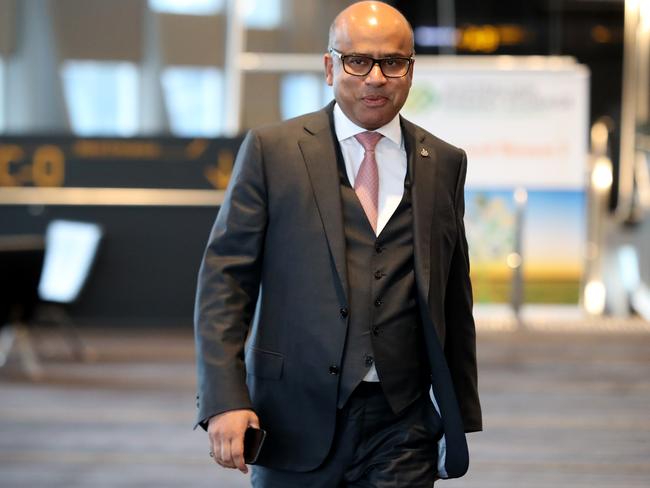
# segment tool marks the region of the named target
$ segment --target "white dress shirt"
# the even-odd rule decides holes
[[[377,144],[375,150],[375,156],[378,168],[379,180],[378,207],[378,214],[376,232],[379,235],[399,205],[403,197],[405,176],[407,171],[407,155],[404,147],[399,115],[396,115],[389,123],[375,130],[383,135]],[[362,162],[365,151],[363,147],[353,136],[367,131],[352,122],[343,112],[336,103],[333,111],[335,130],[345,164],[348,179],[353,187],[357,173]],[[363,380],[377,382],[379,379],[374,362]]]

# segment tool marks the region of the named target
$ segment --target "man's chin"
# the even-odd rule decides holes
[[[387,113],[384,111],[364,110],[364,112],[359,115],[358,119],[357,124],[367,130],[374,130],[381,127],[385,125],[393,119],[396,114],[391,113]]]

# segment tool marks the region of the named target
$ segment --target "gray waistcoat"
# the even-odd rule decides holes
[[[426,388],[429,372],[425,355],[414,279],[412,213],[409,184],[405,185],[404,195],[400,204],[379,236],[375,236],[357,197],[347,178],[341,156],[339,156],[339,166],[345,238],[349,296],[349,322],[340,380],[338,406],[342,407],[374,362],[385,394],[393,411],[397,414],[419,397]]]

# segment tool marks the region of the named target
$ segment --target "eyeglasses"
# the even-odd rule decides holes
[[[398,78],[403,77],[407,74],[414,59],[413,57],[390,57],[377,59],[367,56],[354,54],[346,55],[333,48],[329,48],[330,53],[339,57],[342,63],[345,72],[354,76],[367,76],[372,70],[377,63],[383,75],[388,78]]]

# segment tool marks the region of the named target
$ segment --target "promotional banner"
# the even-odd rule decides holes
[[[468,169],[466,189],[466,223],[472,261],[472,275],[477,303],[509,302],[513,275],[522,266],[524,279],[524,303],[577,303],[584,264],[586,229],[585,193],[588,132],[588,70],[569,58],[522,57],[419,58],[416,62],[413,86],[404,111],[405,117],[449,142],[467,151]],[[514,200],[517,188],[525,198],[518,202]],[[519,247],[516,238],[518,231],[521,237]]]

